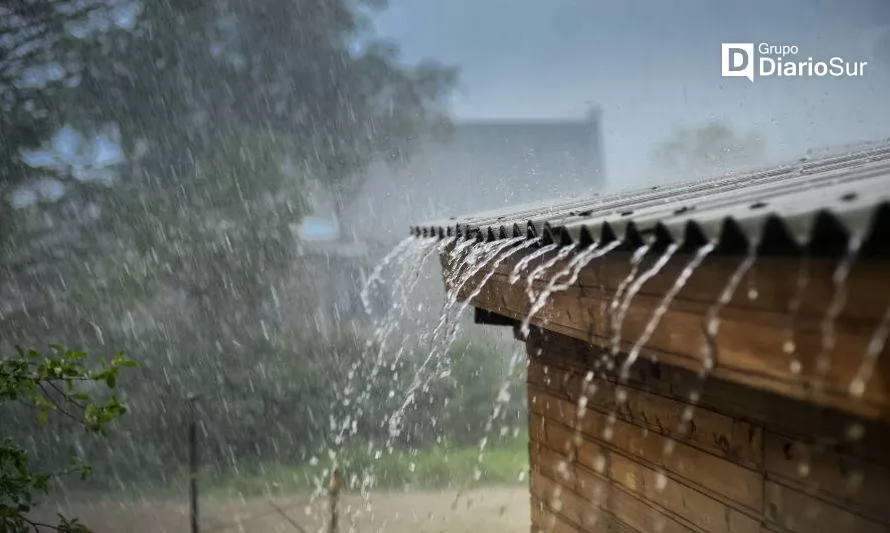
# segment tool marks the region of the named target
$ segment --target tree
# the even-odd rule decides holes
[[[115,258],[103,267],[110,279],[124,281],[140,298],[160,287],[185,291],[199,308],[197,316],[212,315],[201,324],[200,333],[209,339],[232,338],[233,323],[243,325],[245,316],[257,317],[269,285],[268,278],[290,264],[291,227],[307,209],[304,192],[308,182],[320,182],[338,195],[353,194],[367,165],[374,158],[404,159],[424,136],[448,121],[442,105],[454,82],[455,72],[432,63],[409,67],[399,64],[396,47],[370,39],[363,9],[381,7],[384,2],[343,0],[277,0],[225,3],[208,0],[173,2],[126,2],[122,0],[33,0],[12,4],[10,27],[21,34],[26,27],[39,54],[11,62],[3,97],[21,117],[4,124],[3,138],[8,139],[0,212],[13,213],[11,191],[32,177],[50,176],[67,188],[64,201],[40,206],[35,219],[48,212],[72,229],[60,245],[33,247],[39,237],[19,231],[6,238],[4,263],[28,266],[53,261],[60,248],[89,261],[89,274],[69,273],[73,277],[92,277],[97,255]],[[72,176],[68,168],[40,169],[39,175],[22,163],[21,149],[36,147],[59,124],[69,124],[88,136],[112,130],[124,154],[110,186],[90,177]],[[42,87],[21,93],[21,81],[34,67],[56,72]],[[38,121],[29,110],[39,98]],[[84,263],[68,260],[68,267]]]
[[[729,171],[761,162],[765,154],[765,145],[763,139],[754,133],[740,134],[730,126],[720,121],[712,121],[701,125],[679,128],[668,138],[657,145],[652,152],[652,159],[659,172],[681,175],[685,178],[702,177],[706,174]]]
[[[53,346],[51,353],[45,354],[36,350],[19,348],[13,356],[0,358],[0,408],[8,421],[9,411],[17,407],[36,411],[38,425],[47,425],[50,413],[58,415],[87,433],[104,436],[110,423],[127,410],[114,393],[120,370],[125,367],[135,367],[136,363],[119,353],[95,369],[86,366],[87,353]],[[48,526],[63,532],[88,532],[87,528],[76,519],[70,520],[60,515],[58,524],[53,525],[37,522],[30,515],[36,504],[38,495],[48,493],[52,480],[60,475],[77,474],[86,479],[90,474],[90,465],[75,457],[67,471],[51,473],[35,470],[25,449],[12,438],[7,437],[0,441],[0,530],[17,533]]]
[[[337,195],[355,194],[367,164],[375,158],[398,162],[410,156],[421,140],[448,125],[445,103],[456,73],[431,62],[413,66],[401,64],[395,46],[371,38],[365,12],[382,7],[384,2],[359,0],[265,0],[261,2],[88,0],[23,0],[0,7],[4,25],[0,40],[0,94],[5,108],[0,139],[0,234],[0,329],[33,344],[50,337],[84,345],[128,345],[139,351],[140,376],[129,385],[131,403],[146,414],[138,423],[125,421],[123,431],[156,433],[157,457],[175,457],[177,443],[166,424],[180,412],[179,398],[199,387],[210,406],[234,398],[232,380],[242,387],[271,381],[258,376],[280,359],[275,334],[264,326],[276,299],[269,288],[294,265],[291,228],[309,209],[307,185],[319,183]],[[24,154],[45,146],[59,128],[66,125],[88,140],[104,133],[122,152],[113,167],[80,169],[64,161],[35,167]],[[23,206],[14,204],[15,193],[49,179],[64,193]],[[286,354],[306,367],[306,353],[294,350]]]

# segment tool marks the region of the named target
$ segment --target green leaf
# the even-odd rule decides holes
[[[45,424],[47,420],[47,411],[45,410],[40,410],[38,413],[38,422],[40,426],[46,425]]]

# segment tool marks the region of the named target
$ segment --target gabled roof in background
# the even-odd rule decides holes
[[[574,201],[545,202],[421,224],[410,228],[416,236],[467,237],[488,240],[524,236],[531,238],[539,236],[546,242],[587,245],[596,242],[623,241],[626,247],[633,248],[653,239],[659,244],[677,243],[685,247],[695,247],[714,241],[722,251],[744,251],[751,243],[767,254],[805,250],[818,254],[834,254],[849,247],[854,237],[863,240],[868,250],[890,251],[890,140],[846,148],[815,159],[807,159],[757,172],[646,188]]]

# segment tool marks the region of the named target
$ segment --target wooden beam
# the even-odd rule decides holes
[[[852,263],[852,271],[843,283],[835,284],[833,277],[839,261],[821,258],[759,257],[719,313],[719,333],[711,340],[705,332],[705,321],[744,258],[713,255],[705,259],[679,292],[641,350],[641,357],[698,372],[704,367],[703,345],[710,344],[716,348],[716,366],[710,374],[729,381],[865,416],[890,421],[890,363],[885,346],[860,397],[851,393],[851,385],[860,373],[869,341],[890,303],[890,260],[864,257]],[[532,319],[530,324],[582,340],[608,354],[615,339],[622,353],[629,352],[643,335],[655,311],[692,257],[687,254],[674,254],[662,270],[645,282],[631,300],[617,336],[614,325],[617,288],[626,287],[631,268],[631,253],[615,252],[593,261],[579,272],[577,281],[566,290],[554,293],[545,305]],[[487,280],[485,269],[464,285],[457,298],[464,300],[474,293],[471,305],[514,322],[523,322],[532,305],[526,292],[526,275],[556,256],[553,252],[533,261],[516,284],[508,278],[518,262],[530,252],[524,251],[504,260]],[[571,255],[553,265],[532,287],[539,293],[553,274],[565,270]],[[445,281],[453,278],[459,261],[450,260],[445,252],[442,260]],[[651,251],[638,267],[637,275],[650,269],[662,254]],[[824,320],[833,304],[845,302],[835,320]]]
[[[507,326],[515,326],[517,322],[515,319],[495,313],[483,308],[475,307],[474,310],[474,323],[486,325]]]

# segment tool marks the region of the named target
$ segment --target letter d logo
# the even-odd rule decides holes
[[[754,80],[754,43],[722,43],[722,77],[747,77],[752,83]]]

